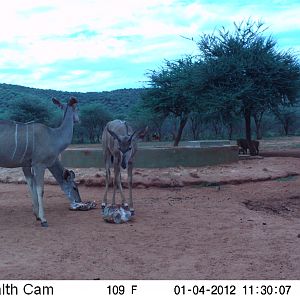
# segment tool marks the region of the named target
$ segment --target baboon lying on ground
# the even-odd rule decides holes
[[[255,155],[258,155],[259,153],[259,141],[256,140],[252,140],[250,146],[249,143],[246,139],[239,139],[237,140],[237,144],[239,147],[239,153],[247,154],[247,152],[248,148],[250,152],[250,147],[252,144],[252,146],[255,151]]]

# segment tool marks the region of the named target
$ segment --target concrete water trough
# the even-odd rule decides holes
[[[212,146],[211,144],[207,147],[203,147],[199,142],[191,145],[186,145],[178,147],[166,146],[159,144],[152,147],[141,145],[138,150],[135,160],[135,167],[142,168],[159,168],[176,167],[180,166],[185,167],[198,167],[210,165],[226,164],[238,161],[238,147],[234,145],[230,145]],[[65,167],[72,168],[87,168],[91,167],[102,168],[104,167],[102,147],[81,148],[69,148],[64,151],[61,156],[62,162]]]

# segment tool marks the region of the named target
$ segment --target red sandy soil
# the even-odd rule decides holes
[[[0,279],[259,279],[300,279],[300,175],[300,158],[266,158],[261,159],[242,160],[235,164],[202,168],[185,169],[181,168],[150,170],[136,169],[134,196],[136,215],[132,221],[120,225],[107,223],[103,220],[99,208],[90,211],[70,212],[68,201],[57,185],[45,185],[45,213],[49,224],[49,228],[42,228],[32,215],[31,201],[25,184],[0,183]],[[96,186],[96,181],[101,182],[103,170],[76,170],[83,201],[96,200],[99,205],[104,191],[103,187]],[[9,177],[6,182],[21,182],[21,172],[9,170],[1,173],[2,182]]]

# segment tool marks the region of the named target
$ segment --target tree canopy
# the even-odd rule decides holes
[[[101,104],[88,104],[90,105],[86,105],[81,111],[80,114],[81,126],[86,129],[84,131],[88,133],[89,141],[92,143],[98,142],[99,143],[101,139],[102,132],[107,122],[111,121],[113,117],[112,116]]]
[[[224,28],[210,35],[203,35],[198,42],[200,52],[200,56],[204,63],[204,74],[202,77],[205,81],[206,89],[205,93],[211,104],[225,116],[229,113],[242,114],[245,120],[246,137],[248,141],[251,141],[251,118],[256,112],[268,109],[273,109],[281,105],[290,105],[295,103],[299,90],[300,68],[296,55],[289,51],[279,51],[276,47],[276,41],[270,36],[265,36],[265,28],[263,23],[247,21],[239,24],[234,24],[234,31],[232,32]]]
[[[174,61],[167,61],[162,68],[149,74],[150,88],[143,104],[158,112],[163,112],[167,115],[171,113],[180,119],[180,125],[174,145],[178,145],[182,131],[191,112],[201,111],[212,117],[221,119],[230,129],[237,116],[243,116],[245,123],[245,135],[248,141],[251,142],[251,118],[256,117],[257,123],[265,110],[274,110],[279,106],[291,105],[295,104],[299,94],[300,66],[297,57],[291,50],[281,52],[277,48],[277,43],[272,37],[265,34],[266,28],[263,23],[249,20],[238,24],[234,23],[234,30],[231,31],[223,27],[218,31],[200,36],[198,41],[199,53],[198,57],[188,57]]]
[[[19,99],[21,100],[17,100],[10,103],[10,108],[8,116],[9,116],[9,119],[20,122],[24,122],[24,123],[32,121],[47,124],[49,125],[52,124],[52,115],[49,108],[48,107],[45,103],[41,102],[35,102],[31,99],[25,99],[27,100]]]
[[[172,115],[179,119],[179,124],[178,131],[175,137],[174,146],[177,146],[181,138],[182,132],[187,122],[189,115],[199,103],[199,98],[194,90],[196,85],[193,79],[198,79],[196,75],[197,69],[197,64],[191,56],[185,56],[187,57],[173,61],[166,61],[164,66],[159,71],[153,70],[149,73],[150,83],[150,88],[145,95],[144,98],[143,106],[165,117],[171,114]]]

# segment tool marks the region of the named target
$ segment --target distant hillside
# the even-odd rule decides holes
[[[69,92],[31,88],[17,85],[5,84],[0,84],[0,112],[5,111],[10,102],[19,99],[27,99],[37,101],[42,101],[49,104],[53,96],[61,100],[66,101],[71,96],[77,97],[80,103],[80,107],[86,104],[95,103],[95,102],[100,103],[115,116],[121,116],[127,113],[133,105],[139,101],[145,89],[123,89],[107,92],[91,92],[85,93],[73,92]]]

